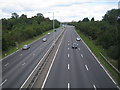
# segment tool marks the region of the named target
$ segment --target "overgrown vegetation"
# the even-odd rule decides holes
[[[94,21],[94,19],[93,17],[90,21],[88,18],[84,18],[82,21],[76,22],[74,22],[68,23],[74,25],[76,28],[78,30],[91,40],[96,44],[94,45],[97,45],[103,48],[104,50],[104,51],[108,57],[115,61],[118,61],[116,60],[120,61],[120,19],[119,17],[120,13],[120,9],[113,9],[109,11],[107,11],[107,13],[102,17],[104,18],[100,21]],[[118,63],[119,64],[118,67],[119,65],[120,67],[120,63]],[[120,68],[119,66],[119,71],[120,69]]]
[[[19,17],[20,16],[16,13],[13,13],[11,18],[7,19],[3,18],[5,19],[2,19],[2,51],[5,52],[11,48],[12,47],[16,47],[18,44],[23,42],[27,40],[35,37],[42,34],[47,31],[51,30],[53,25],[52,24],[53,21],[48,18],[46,18],[40,13],[39,12],[36,16],[29,18],[26,17],[28,16],[23,14]],[[59,21],[55,20],[55,28],[59,27],[60,24]]]

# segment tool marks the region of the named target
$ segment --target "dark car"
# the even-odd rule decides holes
[[[78,44],[77,43],[73,43],[72,46],[73,49],[77,49]]]
[[[26,50],[30,48],[30,46],[29,45],[25,45],[21,48],[24,50]]]

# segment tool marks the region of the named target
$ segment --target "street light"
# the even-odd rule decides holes
[[[54,18],[54,12],[47,12],[49,13],[53,13],[53,37],[54,41],[53,39],[53,45],[55,45],[55,37],[54,32],[55,34],[54,29],[54,25],[55,27],[54,23],[55,25]]]

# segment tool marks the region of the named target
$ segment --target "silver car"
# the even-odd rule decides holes
[[[29,45],[25,45],[21,48],[24,50],[26,50],[30,48],[30,46]]]
[[[79,41],[82,39],[79,37],[77,37],[76,40]]]
[[[43,38],[42,41],[45,42],[48,40],[45,38]]]

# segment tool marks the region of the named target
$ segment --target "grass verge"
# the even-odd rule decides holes
[[[106,69],[116,82],[119,86],[120,84],[120,78],[118,74],[106,61],[101,57],[100,52],[103,52],[103,49],[95,45],[93,41],[88,39],[87,37],[78,30],[76,30],[77,32],[83,40],[91,50],[94,54],[99,60]]]
[[[8,51],[2,52],[2,58],[8,55],[9,55],[19,49],[22,48],[23,45],[29,44],[38,39],[42,37],[48,33],[48,32],[52,32],[54,30],[50,30],[46,32],[45,32],[42,34],[31,39],[30,39],[18,44],[18,47],[12,47],[7,50]]]

